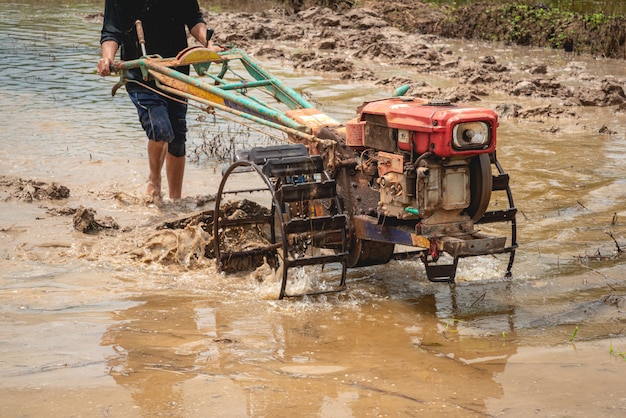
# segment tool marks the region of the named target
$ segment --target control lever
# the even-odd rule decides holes
[[[147,54],[146,52],[145,39],[143,28],[141,20],[136,20],[135,23],[138,38],[140,46],[141,46],[142,54],[144,56],[148,55]]]

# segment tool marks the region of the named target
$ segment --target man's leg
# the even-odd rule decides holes
[[[148,152],[149,174],[147,192],[149,196],[160,198],[161,196],[161,174],[163,165],[166,159],[166,157],[168,146],[167,142],[162,141],[148,140]]]
[[[177,157],[167,152],[166,163],[166,172],[168,183],[169,195],[170,199],[174,200],[181,199],[182,193],[182,189],[186,156]]]
[[[168,153],[166,159],[166,172],[169,190],[169,198],[175,200],[181,198],[185,165],[185,159],[186,151],[185,146],[187,129],[186,120],[187,107],[186,103],[181,103],[177,101],[168,101],[168,113],[174,135],[174,139],[169,144]]]
[[[139,87],[131,83],[126,88],[131,99],[137,109],[140,122],[149,139],[147,147],[149,170],[147,193],[151,198],[161,198],[162,175],[161,175],[168,151],[169,147],[168,142],[172,141],[175,136],[169,119],[168,108],[168,101],[157,94],[142,87]]]

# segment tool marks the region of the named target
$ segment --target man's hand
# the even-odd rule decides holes
[[[111,59],[102,57],[98,62],[97,67],[97,71],[99,75],[103,77],[111,75],[111,67],[113,66],[113,62]]]
[[[102,58],[98,62],[97,67],[97,71],[99,75],[103,77],[111,74],[111,69],[113,68],[114,58],[119,46],[117,42],[108,40],[108,41],[103,42],[101,46],[102,50]]]
[[[191,35],[202,45],[208,49],[215,52],[220,52],[224,50],[222,47],[213,44],[211,37],[213,33],[212,29],[207,30],[206,24],[202,23],[198,23],[192,28],[190,30]]]
[[[208,49],[215,52],[219,52],[224,51],[224,48],[220,46],[213,44],[210,40],[207,46],[206,45],[207,49]]]

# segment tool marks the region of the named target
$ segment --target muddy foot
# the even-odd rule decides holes
[[[146,205],[153,205],[159,207],[163,207],[163,196],[158,186],[151,182],[148,182],[147,191],[145,196],[144,201]]]
[[[147,194],[144,198],[144,202],[147,206],[151,206],[162,207],[163,205],[163,198],[162,194],[158,193],[160,194]]]

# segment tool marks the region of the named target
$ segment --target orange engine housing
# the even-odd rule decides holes
[[[498,116],[492,109],[467,107],[454,105],[447,101],[430,101],[414,98],[401,97],[370,102],[363,105],[358,117],[348,122],[346,132],[346,144],[355,148],[371,148],[388,152],[406,151],[421,154],[428,152],[439,157],[468,156],[485,153],[493,153],[496,148],[496,133],[498,125]],[[466,149],[454,145],[454,130],[458,124],[484,121],[488,125],[489,139],[487,144]]]

